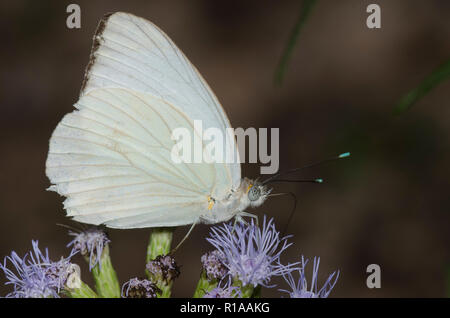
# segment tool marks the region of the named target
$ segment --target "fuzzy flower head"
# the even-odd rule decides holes
[[[280,238],[280,234],[276,229],[272,218],[267,223],[265,215],[261,229],[256,225],[252,219],[250,224],[237,223],[233,225],[232,223],[225,224],[219,227],[213,227],[207,241],[213,245],[219,252],[222,261],[227,268],[231,276],[240,280],[244,286],[250,284],[254,286],[261,285],[266,287],[272,276],[278,276],[286,274],[293,270],[296,263],[285,266],[280,263],[280,254],[292,244],[287,242],[287,237]]]
[[[206,274],[209,280],[220,280],[225,277],[228,273],[228,269],[223,263],[221,259],[221,253],[217,250],[216,250],[205,253],[201,258],[202,267]]]
[[[4,272],[8,281],[5,283],[13,285],[14,290],[5,297],[14,298],[46,298],[51,297],[58,298],[60,292],[68,283],[73,286],[79,276],[79,267],[69,262],[70,256],[55,263],[50,260],[47,248],[44,255],[38,246],[38,241],[32,241],[33,250],[29,252],[21,259],[17,253],[13,251],[10,256],[5,257],[4,264],[0,264],[0,267]],[[7,267],[8,260],[14,266],[15,272]]]
[[[332,273],[328,278],[323,286],[319,290],[317,281],[318,277],[318,271],[319,267],[320,259],[315,257],[313,263],[313,270],[311,282],[309,290],[308,289],[308,284],[307,280],[305,276],[305,267],[309,261],[307,260],[305,261],[303,255],[301,261],[301,266],[298,270],[299,274],[299,279],[300,280],[296,281],[291,273],[284,275],[284,279],[288,284],[291,289],[290,291],[286,290],[280,290],[289,294],[291,298],[327,298],[331,291],[334,287],[338,279],[339,275],[339,271]]]
[[[220,286],[220,285],[208,292],[202,297],[205,298],[241,298],[242,294],[240,288],[235,286],[232,286],[231,281],[230,279],[224,286]]]
[[[157,282],[161,281],[162,282],[169,283],[171,282],[180,275],[180,269],[176,263],[174,258],[169,255],[158,255],[155,259],[150,261],[146,264],[146,268],[149,273],[154,281]]]
[[[70,230],[69,235],[76,237],[67,245],[68,247],[72,246],[72,253],[80,252],[80,254],[86,257],[89,257],[89,271],[98,264],[101,265],[101,257],[104,249],[110,241],[105,232],[101,230],[96,228],[92,228],[83,232],[77,233]]]
[[[155,284],[148,280],[144,279],[132,278],[122,286],[122,290],[121,295],[122,298],[157,298],[157,293],[161,293],[161,291]]]

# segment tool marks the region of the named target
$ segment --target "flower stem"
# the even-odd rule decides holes
[[[242,298],[249,298],[253,297],[256,288],[257,289],[258,289],[259,285],[255,288],[252,284],[243,285],[241,281],[239,279],[235,278],[234,280],[233,278],[233,286],[239,287],[241,291],[242,295]]]
[[[151,233],[149,243],[147,250],[147,255],[146,259],[147,263],[153,260],[160,255],[166,255],[170,253],[171,249],[171,245],[173,237],[174,227],[160,227],[158,228],[154,228]],[[161,293],[158,293],[158,298],[170,298],[171,292],[172,282],[167,283],[167,282],[160,280],[154,282],[161,291]],[[146,269],[147,276],[152,280],[152,277]]]
[[[259,285],[255,287],[252,294],[251,298],[261,298],[261,285]]]
[[[71,298],[98,298],[98,296],[88,285],[81,281],[80,282],[80,287],[71,289],[67,288],[65,289],[65,293]]]
[[[201,298],[208,292],[209,292],[218,286],[217,280],[216,279],[210,280],[208,279],[206,274],[204,270],[202,270],[199,281],[198,282],[193,298]]]
[[[120,286],[118,280],[117,275],[112,265],[112,264],[109,252],[109,247],[107,244],[103,250],[101,258],[100,263],[95,265],[92,271],[96,286],[96,289],[100,297],[105,298],[120,298],[121,296]]]

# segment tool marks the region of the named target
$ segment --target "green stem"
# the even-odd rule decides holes
[[[105,298],[121,298],[121,292],[119,282],[115,271],[112,264],[109,252],[109,247],[107,244],[104,249],[100,260],[100,264],[96,264],[92,270],[92,271],[96,286],[96,289],[100,297]]]
[[[251,298],[253,294],[254,288],[252,285],[246,285],[241,287],[242,297],[243,298]]]
[[[166,255],[170,253],[171,249],[171,245],[173,237],[174,227],[161,227],[159,228],[154,228],[151,233],[149,243],[147,250],[147,255],[146,259],[147,263],[153,260],[160,255]],[[154,281],[154,278],[150,275],[148,271],[146,270],[147,275],[157,286],[162,292],[158,294],[158,298],[169,298],[171,294],[172,282],[168,283],[162,280]]]
[[[261,285],[258,285],[258,286],[254,288],[251,298],[261,298]]]
[[[65,289],[65,293],[71,298],[98,298],[98,296],[88,285],[81,281],[80,282],[81,284],[79,288],[68,289]]]
[[[217,287],[218,284],[216,279],[210,280],[208,279],[206,274],[204,270],[202,270],[199,281],[198,282],[193,298],[202,298],[206,293],[211,291],[212,290]]]
[[[255,290],[259,290],[257,289],[260,288],[260,286],[257,286],[256,288],[252,285],[251,284],[243,285],[241,281],[239,279],[235,278],[233,281],[233,286],[236,286],[240,288],[242,294],[242,298],[249,298],[253,297]]]
[[[170,251],[173,235],[174,228],[168,227],[161,227],[159,228],[154,228],[151,233],[150,238],[149,244],[147,250],[147,256],[146,261],[148,262],[155,259],[158,255],[166,255],[170,253]]]

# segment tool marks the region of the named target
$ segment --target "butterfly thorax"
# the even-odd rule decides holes
[[[207,201],[207,212],[201,216],[204,223],[211,224],[227,221],[238,215],[239,213],[243,212],[249,207],[256,207],[262,204],[267,198],[271,190],[257,181],[246,178],[243,178],[238,188],[236,189],[232,189],[226,194],[224,198],[220,199],[208,196]]]

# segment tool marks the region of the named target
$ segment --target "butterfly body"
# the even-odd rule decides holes
[[[243,178],[238,188],[236,189],[230,189],[230,192],[223,198],[219,200],[212,197],[208,197],[208,212],[207,212],[201,216],[202,223],[213,224],[227,221],[234,217],[238,216],[241,214],[248,214],[245,212],[248,207],[256,207],[263,204],[270,192],[265,186],[258,184],[258,182],[251,180],[247,178]],[[248,196],[252,189],[256,189],[257,194],[253,196]]]
[[[127,13],[119,12],[103,17],[97,29],[89,63],[86,70],[79,99],[75,104],[75,110],[65,116],[57,126],[50,139],[49,153],[46,164],[46,173],[52,184],[49,189],[65,196],[64,207],[68,216],[80,222],[116,228],[136,228],[185,225],[200,223],[218,223],[246,213],[245,208],[262,204],[269,192],[263,186],[241,176],[240,162],[226,162],[176,163],[171,156],[175,142],[172,137],[173,130],[181,127],[191,133],[194,143],[198,141],[204,147],[194,122],[201,120],[204,129],[213,128],[229,132],[231,126],[224,110],[204,79],[165,33],[149,21]],[[234,135],[225,146],[225,152],[239,155]]]

